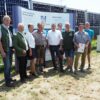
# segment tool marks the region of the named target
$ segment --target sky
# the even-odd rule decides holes
[[[70,8],[74,8],[83,10],[87,10],[87,11],[100,13],[100,0],[32,0],[35,1],[47,3],[58,5],[66,6],[66,7]]]

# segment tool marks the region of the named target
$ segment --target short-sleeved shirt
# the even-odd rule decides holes
[[[66,31],[62,33],[63,39],[63,48],[66,50],[74,49],[73,36],[74,38],[74,31],[70,30],[71,31]]]
[[[39,33],[38,30],[37,31],[33,33],[33,37],[34,35],[36,45],[40,45],[45,46],[46,44],[46,38],[44,34],[42,33],[44,32]]]
[[[48,44],[50,45],[54,45],[55,46],[60,45],[60,42],[63,38],[61,32],[58,30],[54,30],[56,31],[49,30],[47,36]]]
[[[27,34],[26,32],[25,38],[27,39],[29,47],[31,48],[35,48],[35,39],[32,34],[33,33],[28,32]]]
[[[88,33],[84,32],[84,30],[81,34],[79,31],[75,33],[73,40],[73,42],[78,44],[81,43],[86,44],[89,40],[90,42],[90,39]]]
[[[90,38],[90,40],[91,42],[94,36],[94,30],[90,29],[85,29],[85,32],[87,32]]]

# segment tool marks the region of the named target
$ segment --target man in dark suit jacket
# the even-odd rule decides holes
[[[28,46],[27,42],[25,38],[24,31],[23,33],[24,29],[24,25],[21,23],[19,23],[18,26],[18,31],[14,37],[14,46],[18,61],[19,67],[19,69],[20,79],[22,83],[26,81],[25,80],[27,77],[28,79],[26,71],[27,57]]]

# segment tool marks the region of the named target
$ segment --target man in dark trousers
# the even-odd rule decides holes
[[[18,31],[14,37],[14,46],[16,54],[18,61],[19,66],[18,64],[19,68],[20,80],[23,84],[24,83],[26,78],[28,78],[26,71],[27,59],[27,58],[28,44],[26,39],[25,36],[24,31],[23,33],[24,29],[24,25],[21,23],[19,23],[18,26]]]
[[[63,40],[61,32],[58,30],[56,30],[56,24],[52,24],[51,26],[51,30],[48,31],[47,40],[49,49],[50,49],[52,60],[54,68],[54,70],[57,70],[57,65],[55,60],[57,60],[54,58],[58,57],[59,59],[60,71],[63,72],[64,72],[62,63],[62,59],[61,56],[60,51],[62,48],[62,40]],[[56,54],[56,55],[55,56],[55,54]]]

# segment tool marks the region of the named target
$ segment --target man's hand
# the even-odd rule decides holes
[[[0,51],[3,58],[6,58],[6,52],[5,54],[2,44],[0,39]]]
[[[30,56],[32,56],[32,50],[30,50],[29,55]]]
[[[85,48],[88,48],[88,44],[87,45],[86,43]]]
[[[12,51],[15,52],[15,49],[13,47]]]
[[[81,46],[78,44],[75,46],[78,48]]]
[[[49,45],[46,45],[46,48],[49,48]]]
[[[59,50],[63,51],[63,49],[61,45],[59,49]]]
[[[3,50],[1,53],[1,54],[3,58],[6,58],[6,54]]]
[[[26,55],[26,50],[23,50],[23,55]]]

